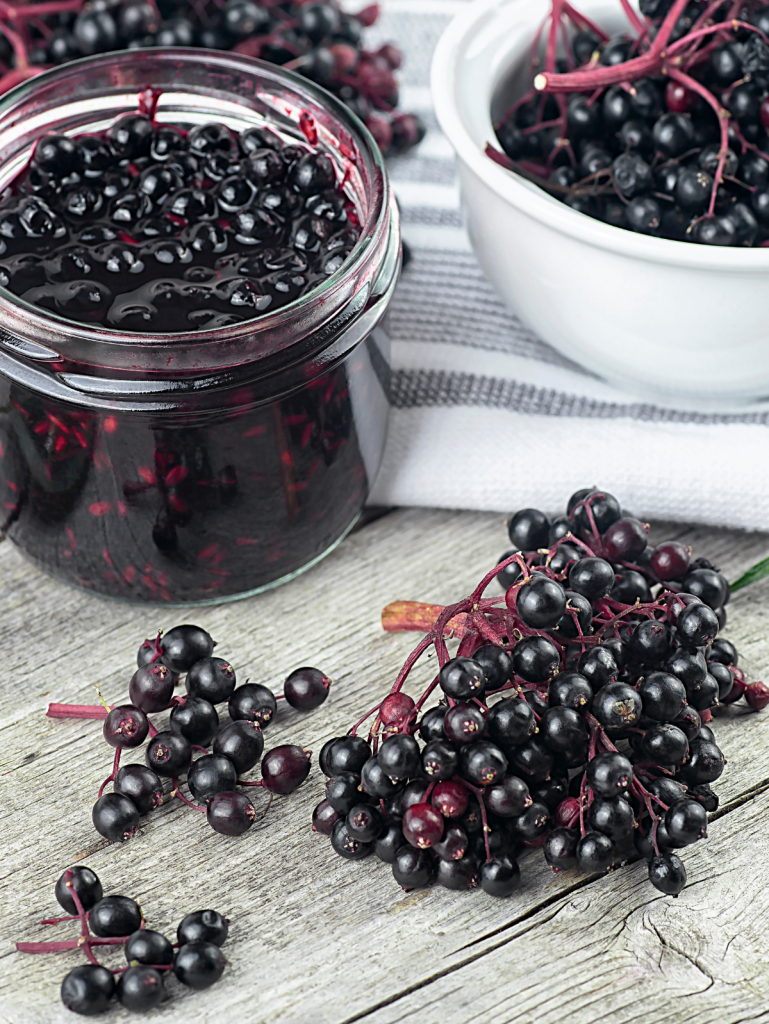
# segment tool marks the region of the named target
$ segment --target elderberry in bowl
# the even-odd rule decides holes
[[[50,575],[102,595],[136,601],[203,603],[253,593],[294,576],[328,552],[355,523],[379,464],[386,434],[389,345],[381,323],[397,280],[400,260],[399,222],[381,153],[361,122],[335,98],[289,71],[239,55],[176,49],[154,49],[89,58],[37,77],[0,99],[0,427],[2,528],[31,561]]]
[[[769,327],[765,314],[765,295],[769,282],[769,249],[699,244],[628,230],[573,209],[531,181],[495,163],[484,152],[488,143],[501,150],[494,126],[531,85],[531,44],[551,5],[543,0],[477,0],[450,25],[436,49],[432,72],[432,88],[438,121],[456,151],[463,207],[472,245],[481,265],[496,290],[543,339],[608,382],[656,402],[694,410],[760,408],[769,393]],[[617,0],[586,0],[573,6],[607,33],[635,35]],[[615,59],[608,54],[601,67]]]

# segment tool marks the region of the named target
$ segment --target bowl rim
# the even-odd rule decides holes
[[[459,62],[475,41],[481,29],[487,30],[489,21],[513,5],[526,8],[545,7],[539,0],[474,0],[467,9],[456,15],[442,35],[435,50],[431,67],[431,90],[437,121],[458,157],[481,181],[507,204],[546,226],[571,238],[620,255],[655,263],[729,272],[762,271],[769,269],[769,247],[733,248],[683,242],[651,236],[612,226],[574,210],[496,164],[478,146],[460,114],[457,99]],[[478,85],[485,91],[487,118],[483,131],[489,142],[495,138],[490,112],[493,95],[502,78],[502,72],[494,70],[496,61],[488,60],[485,64],[486,70]]]

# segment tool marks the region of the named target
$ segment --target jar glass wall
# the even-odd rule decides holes
[[[217,119],[237,131],[254,124],[268,124],[289,142],[315,136],[317,147],[331,157],[362,224],[359,241],[342,267],[318,288],[272,314],[221,329],[166,335],[122,333],[63,320],[0,289],[0,489],[5,531],[42,571],[104,595],[138,601],[206,602],[242,595],[278,583],[312,564],[338,542],[359,515],[381,458],[387,428],[389,347],[381,322],[397,281],[400,247],[397,213],[380,154],[360,122],[328,94],[282,69],[230,54],[154,50],[83,60],[33,80],[0,101],[0,186],[5,186],[25,163],[36,138],[49,130],[75,135],[98,131],[151,94],[157,122],[185,127]]]

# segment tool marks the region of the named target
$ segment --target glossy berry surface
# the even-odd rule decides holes
[[[226,941],[229,930],[229,923],[219,912],[212,910],[199,910],[186,915],[178,925],[176,938],[180,946],[190,943],[199,942],[209,942],[221,947]]]
[[[383,831],[384,823],[382,812],[373,805],[359,804],[349,810],[346,819],[347,833],[355,839],[365,843],[369,843],[375,841]]]
[[[115,982],[111,971],[100,965],[87,964],[71,969],[62,982],[60,993],[62,1002],[67,1009],[75,1013],[86,1016],[92,1016],[103,1013],[108,1009],[115,990]]]
[[[230,836],[239,836],[246,832],[254,824],[256,813],[252,803],[244,794],[234,791],[217,793],[208,800],[206,814],[208,823],[216,832]]]
[[[196,625],[185,624],[172,628],[160,638],[160,646],[162,653],[162,660],[175,674],[189,671],[196,662],[211,657],[216,643],[207,631]]]
[[[148,744],[145,757],[147,765],[159,776],[171,778],[185,772],[188,768],[192,759],[192,751],[190,742],[178,733],[170,731],[165,731],[157,734]]]
[[[284,695],[288,704],[299,710],[308,711],[313,710],[323,704],[328,695],[331,684],[331,680],[324,673],[317,669],[309,667],[304,667],[294,670],[286,679],[284,685]]]
[[[103,135],[74,139],[48,135],[37,143],[29,170],[21,173],[0,203],[0,219],[18,218],[22,228],[7,235],[0,261],[1,282],[26,301],[69,319],[127,331],[161,333],[222,327],[271,312],[305,294],[338,270],[358,239],[358,218],[353,206],[337,185],[336,172],[328,156],[300,146],[285,146],[276,134],[273,148],[258,150],[243,159],[237,138],[219,124],[194,128],[165,162],[151,162],[155,128],[147,116],[126,114]],[[89,178],[85,155],[98,148],[103,166]],[[33,258],[32,273],[18,274],[19,258]],[[33,192],[34,175],[46,175],[44,194]],[[190,665],[165,661],[176,671],[186,671]],[[95,245],[86,240],[97,231],[104,240]],[[222,173],[210,170],[213,159],[218,158]],[[66,150],[66,159],[50,156]]]
[[[193,762],[187,774],[187,781],[191,794],[196,800],[204,802],[216,794],[234,790],[237,779],[237,775],[233,763],[226,757],[216,754],[210,754],[199,758]]]
[[[164,710],[168,705],[174,690],[175,680],[174,675],[168,667],[160,661],[139,667],[131,679],[129,686],[129,696],[132,703],[146,713],[152,713]]]
[[[164,998],[165,993],[162,973],[150,966],[139,965],[130,967],[127,971],[119,976],[116,988],[116,994],[119,1003],[128,1010],[134,1012],[144,1012],[154,1009],[160,1005]]]
[[[420,761],[420,749],[416,740],[412,737],[402,734],[396,734],[385,739],[377,756],[377,760],[380,767],[389,778],[395,780],[407,780],[416,774]]]
[[[404,815],[402,825],[404,837],[411,845],[421,849],[426,849],[441,841],[444,830],[444,820],[440,812],[430,804],[418,803],[407,809]]]
[[[295,745],[287,744],[273,748],[264,755],[261,762],[262,778],[265,785],[271,792],[283,795],[293,792],[308,776],[311,764],[310,757],[310,751]]]
[[[174,959],[173,973],[180,982],[190,988],[197,990],[203,990],[211,986],[222,976],[226,963],[225,957],[217,944],[207,941],[197,941],[181,945]]]
[[[55,897],[62,908],[69,914],[77,915],[77,908],[72,893],[72,889],[76,893],[84,910],[88,910],[103,897],[102,885],[97,875],[88,867],[76,865],[64,872],[57,881],[55,887]],[[71,878],[67,877],[68,872],[72,873]]]
[[[144,764],[131,764],[120,767],[114,782],[114,793],[124,796],[130,800],[140,815],[145,815],[163,803],[164,797],[163,785],[158,775]]]
[[[186,679],[186,687],[188,694],[192,697],[204,699],[213,705],[229,700],[236,686],[236,674],[231,664],[223,659],[216,657],[209,657],[197,661],[190,667]]]
[[[130,936],[124,948],[126,960],[130,963],[134,961],[146,965],[168,965],[173,962],[174,950],[169,940],[163,935],[151,929],[139,929]]]
[[[189,696],[181,699],[174,707],[169,718],[169,724],[171,731],[186,738],[192,745],[207,746],[216,734],[219,726],[219,717],[212,703],[201,697]]]
[[[439,676],[439,683],[443,691],[448,697],[458,700],[468,700],[483,693],[486,685],[486,678],[482,666],[471,658],[458,657],[447,662],[441,669]]]
[[[264,741],[260,726],[255,722],[248,720],[239,720],[224,726],[217,734],[212,747],[212,752],[226,757],[234,764],[237,774],[241,775],[248,771],[256,765],[261,757],[264,746]]]
[[[434,875],[434,865],[427,850],[417,849],[412,846],[407,845],[398,850],[392,863],[392,873],[397,883],[405,890],[421,887],[427,885]]]
[[[348,860],[361,860],[373,853],[373,843],[364,841],[357,838],[349,832],[346,821],[342,819],[334,825],[331,834],[331,844],[334,851],[340,856]]]
[[[149,722],[146,715],[141,709],[129,704],[112,708],[108,713],[103,726],[103,734],[106,741],[113,747],[123,749],[129,749],[142,745],[147,735],[149,727]]]
[[[263,729],[268,725],[276,713],[277,705],[274,694],[267,687],[260,684],[248,683],[236,688],[229,699],[228,706],[230,717],[234,720],[247,720],[257,722]]]
[[[124,842],[133,837],[139,826],[140,813],[133,801],[126,796],[116,792],[105,794],[97,799],[92,810],[92,819],[94,827],[103,836],[113,842]]]
[[[141,911],[138,904],[132,899],[118,895],[105,896],[91,908],[89,920],[90,927],[94,934],[100,937],[117,937],[130,935],[140,928],[142,921]]]
[[[343,816],[325,799],[317,804],[313,812],[312,819],[312,827],[313,831],[326,835],[330,835],[334,826]]]

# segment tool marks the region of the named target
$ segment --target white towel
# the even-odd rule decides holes
[[[389,319],[393,364],[391,427],[384,460],[370,497],[370,504],[482,509],[507,512],[529,505],[559,511],[572,491],[593,484],[613,491],[625,507],[642,517],[763,530],[769,529],[769,423],[766,412],[725,415],[691,413],[645,404],[597,379],[533,335],[499,299],[480,271],[462,224],[453,153],[437,126],[430,99],[429,70],[434,45],[453,16],[465,6],[463,0],[383,0],[383,15],[371,34],[373,41],[395,41],[406,58],[400,72],[402,108],[421,114],[429,132],[415,152],[391,162],[391,176],[401,210],[404,238],[413,253],[394,298]]]

